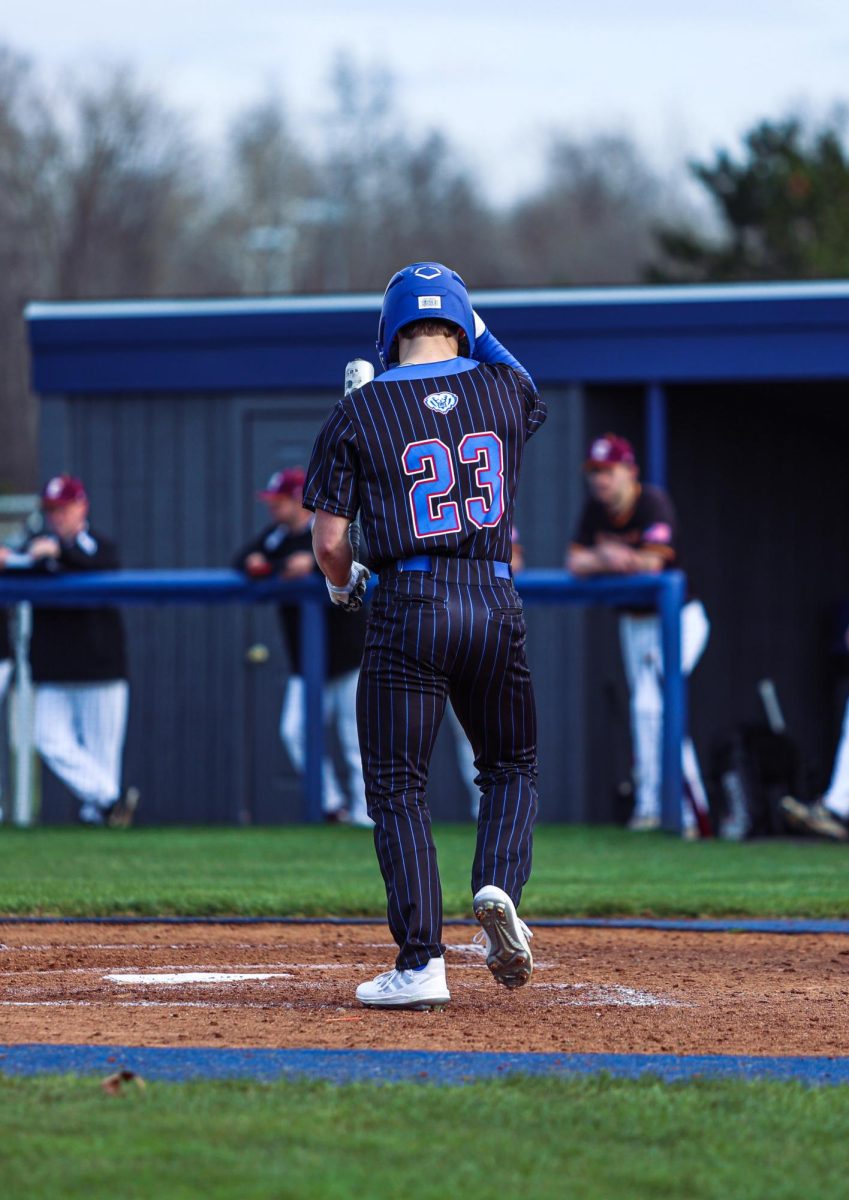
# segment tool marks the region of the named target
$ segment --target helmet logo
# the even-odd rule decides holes
[[[417,277],[429,281],[433,280],[443,273],[437,268],[433,266],[420,266],[412,273]]]
[[[419,310],[433,310],[442,308],[442,298],[439,296],[417,296]]]
[[[428,395],[424,400],[424,404],[430,409],[444,416],[458,405],[458,398],[456,394],[449,392],[441,392]]]

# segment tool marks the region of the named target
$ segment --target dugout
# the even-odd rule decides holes
[[[849,507],[846,448],[849,443],[849,283],[476,293],[476,305],[496,333],[532,372],[549,401],[549,423],[529,446],[516,516],[529,567],[559,566],[584,495],[580,467],[587,440],[612,427],[638,445],[646,477],[668,483],[682,520],[688,568],[713,620],[712,640],[691,687],[692,730],[706,766],[713,741],[736,722],[757,716],[757,680],[772,676],[809,770],[810,788],[823,784],[837,736],[844,658],[836,649],[833,613],[849,593],[849,574],[838,519]],[[355,355],[372,358],[379,297],[372,295],[258,300],[32,304],[27,311],[35,388],[41,398],[40,463],[43,476],[67,469],[83,477],[91,493],[93,522],[117,538],[128,568],[228,566],[233,552],[265,518],[253,493],[279,464],[306,461],[318,424],[339,393],[343,364]],[[297,821],[300,789],[276,733],[286,665],[271,611],[261,608],[157,609],[126,610],[133,681],[125,777],[143,789],[143,821]],[[608,821],[615,815],[615,785],[628,771],[627,711],[613,615],[603,610],[531,609],[527,618],[540,724],[541,816],[547,820]],[[447,730],[442,731],[429,792],[437,819],[465,818],[466,804]],[[67,820],[72,806],[46,780],[44,819]]]

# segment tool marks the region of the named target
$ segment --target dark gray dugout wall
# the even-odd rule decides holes
[[[849,283],[769,287],[672,288],[533,293],[485,293],[474,298],[486,321],[534,374],[549,403],[549,422],[530,444],[516,511],[530,567],[559,566],[584,496],[580,468],[587,440],[610,426],[633,438],[653,473],[666,474],[684,524],[690,565],[710,608],[715,634],[692,688],[693,728],[705,758],[717,733],[754,713],[756,680],[767,671],[775,676],[813,774],[822,777],[833,743],[839,658],[825,658],[830,607],[848,592],[841,518],[847,507],[845,381],[849,375]],[[316,429],[338,395],[345,361],[357,355],[372,359],[379,296],[232,302],[34,305],[27,311],[36,388],[41,397],[41,468],[44,476],[67,469],[84,477],[92,498],[92,523],[118,538],[127,567],[227,566],[237,545],[265,520],[253,492],[277,466],[306,461]],[[142,821],[292,821],[301,817],[300,789],[276,734],[286,667],[272,610],[266,608],[126,609],[133,683],[125,777],[144,791]],[[627,720],[614,617],[607,612],[549,608],[528,610],[529,652],[537,689],[542,817],[549,820],[610,820],[616,784],[629,769]],[[436,818],[465,818],[467,807],[448,729],[441,732],[429,796]],[[74,808],[49,780],[44,790],[46,819],[68,820]]]
[[[254,493],[281,464],[306,463],[316,431],[336,397],[331,391],[308,395],[140,395],[47,397],[42,402],[41,439],[43,474],[72,469],[84,479],[91,495],[91,524],[118,539],[125,567],[228,566],[236,549],[268,519]],[[301,819],[300,787],[276,732],[288,665],[273,610],[267,606],[191,608],[161,606],[126,609],[132,689],[125,776],[145,793],[141,821],[273,821]],[[577,612],[529,611],[530,653],[538,689],[544,813],[553,820],[580,814],[584,793]],[[560,563],[579,476],[556,468],[554,446],[583,440],[571,434],[581,406],[569,392],[552,390],[546,435],[530,442],[517,522],[530,565]],[[458,773],[451,729],[441,733],[432,774],[431,805],[438,819],[466,818],[469,805]],[[69,820],[74,808],[62,790],[45,780],[44,819]],[[575,750],[565,757],[560,752],[566,737]]]

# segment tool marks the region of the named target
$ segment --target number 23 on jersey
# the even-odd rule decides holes
[[[438,438],[408,443],[403,452],[402,461],[406,476],[417,477],[408,494],[416,537],[425,538],[460,532],[462,528],[458,501],[449,499],[457,484],[457,476],[451,448]],[[503,444],[494,432],[467,433],[456,450],[458,462],[475,466],[474,476],[477,493],[465,499],[464,505],[468,519],[479,528],[492,527],[498,524],[505,512]]]

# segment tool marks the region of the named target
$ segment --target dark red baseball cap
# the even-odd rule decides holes
[[[635,466],[637,461],[632,445],[625,439],[613,433],[608,432],[593,441],[590,445],[584,465],[584,470],[589,471],[601,467],[622,463],[628,465]]]
[[[52,477],[44,486],[41,493],[42,507],[46,509],[56,508],[79,501],[87,501],[88,499],[84,486],[79,479],[67,474]]]
[[[306,476],[304,470],[300,466],[280,470],[272,475],[265,488],[258,493],[259,498],[265,500],[280,496],[291,497],[303,491]]]

